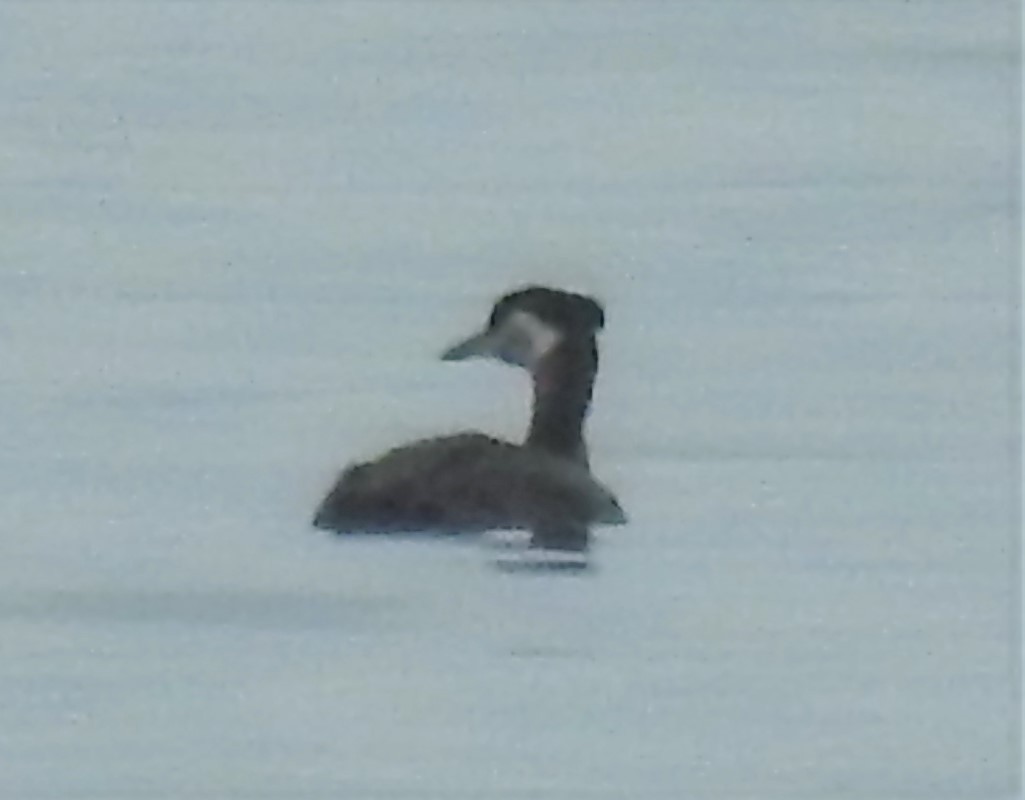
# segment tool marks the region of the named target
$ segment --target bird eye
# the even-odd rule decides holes
[[[519,366],[527,366],[530,360],[531,352],[531,341],[524,331],[515,328],[508,330],[499,348],[499,358],[507,363]]]

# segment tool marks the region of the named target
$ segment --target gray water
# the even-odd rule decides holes
[[[0,796],[12,798],[990,798],[1019,792],[1018,146],[1019,24],[1013,2],[723,2],[677,3],[6,3],[0,6],[0,396],[4,490],[0,504]],[[525,378],[496,364],[442,365],[440,350],[481,323],[494,296],[530,281],[597,293],[608,309],[590,437],[594,471],[618,492],[632,524],[600,532],[593,572],[585,577],[501,575],[481,544],[337,540],[309,529],[308,518],[339,467],[406,439],[469,427],[516,439],[527,423]]]

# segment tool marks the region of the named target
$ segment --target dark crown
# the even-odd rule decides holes
[[[596,300],[588,296],[537,286],[531,286],[509,293],[495,303],[488,324],[490,329],[502,323],[509,314],[517,310],[529,312],[544,322],[566,332],[577,332],[590,335],[604,327],[604,310]]]

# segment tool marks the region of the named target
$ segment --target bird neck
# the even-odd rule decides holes
[[[583,341],[566,340],[560,343],[536,365],[532,372],[534,385],[534,408],[526,444],[588,466],[588,455],[583,436],[583,427],[590,403],[598,364],[597,348],[593,336]]]

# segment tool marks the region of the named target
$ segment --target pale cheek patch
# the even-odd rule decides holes
[[[523,342],[525,350],[523,356],[527,366],[534,366],[558,345],[562,337],[559,331],[545,323],[529,312],[517,311],[511,314],[507,323],[512,338]]]

